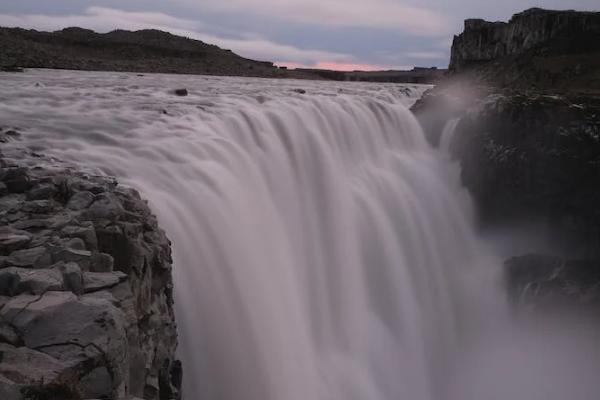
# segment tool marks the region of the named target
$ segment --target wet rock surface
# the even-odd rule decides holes
[[[600,178],[600,98],[580,96],[576,98],[542,95],[506,94],[488,96],[466,112],[457,125],[450,151],[462,165],[462,180],[477,200],[480,215],[486,224],[506,223],[510,221],[540,223],[547,227],[561,247],[560,252],[584,258],[600,258],[600,192],[596,189]]]
[[[513,304],[537,307],[544,307],[560,305],[592,306],[597,308],[600,304],[600,260],[570,259],[555,256],[539,254],[529,254],[511,258],[505,262],[505,276],[510,298]]]
[[[438,145],[445,123],[454,117],[458,120],[450,141],[450,155],[460,163],[462,181],[474,198],[481,226],[487,228],[518,223],[541,225],[556,242],[556,252],[574,258],[600,258],[600,195],[596,187],[600,179],[600,95],[562,95],[534,92],[502,90],[494,87],[470,87],[459,80],[456,84],[434,89],[413,107],[413,111],[422,124],[428,139],[433,145]]]
[[[46,399],[116,399],[137,397],[141,399],[179,399],[181,366],[175,357],[177,339],[173,308],[170,243],[146,204],[135,190],[122,187],[111,178],[89,175],[55,161],[39,160],[28,151],[11,149],[0,154],[0,330],[0,398],[5,400]]]

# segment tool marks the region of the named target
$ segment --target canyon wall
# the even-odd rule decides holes
[[[560,11],[545,10],[537,8],[533,8],[514,15],[509,22],[490,22],[479,19],[467,19],[464,24],[464,31],[459,35],[454,37],[451,54],[450,70],[458,71],[471,65],[494,60],[511,55],[517,55],[553,40],[559,40],[567,38],[574,38],[581,39],[579,44],[584,47],[592,43],[584,43],[587,37],[600,34],[600,13],[594,12]]]

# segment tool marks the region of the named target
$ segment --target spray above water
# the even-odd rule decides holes
[[[140,77],[128,74],[35,71],[8,81],[0,98],[0,118],[25,127],[28,145],[96,171],[112,174],[143,191],[173,242],[176,302],[186,398],[220,400],[414,400],[565,399],[565,393],[576,393],[575,400],[600,391],[591,374],[600,357],[583,359],[581,353],[598,355],[593,336],[586,336],[585,347],[569,333],[554,328],[552,336],[537,334],[548,325],[522,326],[511,321],[499,280],[500,264],[474,233],[469,197],[460,184],[458,167],[425,141],[422,130],[407,108],[427,87],[418,86],[281,81],[258,79],[158,76]],[[191,95],[180,99],[168,94],[168,87],[187,87]],[[302,84],[306,95],[292,90]]]

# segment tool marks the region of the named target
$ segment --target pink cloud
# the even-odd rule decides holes
[[[295,62],[277,62],[276,65],[280,66],[284,66],[290,69],[301,68],[308,68],[323,69],[341,71],[377,71],[395,69],[410,69],[406,67],[395,67],[388,65],[384,65],[361,63],[346,62],[326,61],[319,61],[311,65],[308,65]]]

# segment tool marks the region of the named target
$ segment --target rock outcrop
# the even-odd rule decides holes
[[[508,23],[465,20],[465,31],[454,39],[451,63],[452,74],[413,106],[413,111],[421,123],[430,142],[437,146],[445,125],[453,120],[449,152],[460,163],[463,182],[473,195],[481,224],[485,229],[504,225],[529,223],[543,227],[544,233],[556,241],[555,251],[573,259],[600,259],[600,196],[596,188],[600,178],[600,13],[530,9],[514,16]]]
[[[508,56],[522,54],[526,51],[554,40],[561,41],[569,38],[569,41],[592,40],[600,34],[600,13],[590,12],[564,11],[556,11],[533,8],[514,15],[509,22],[490,22],[479,19],[466,19],[464,25],[464,32],[454,38],[451,52],[450,69],[457,71],[474,64],[495,60]],[[593,43],[577,43],[583,47]]]
[[[457,74],[464,79],[503,88],[570,93],[598,93],[600,89],[600,12],[555,11],[538,9],[530,9],[514,16],[508,23],[500,22],[490,22],[475,19],[465,20],[465,31],[454,38],[451,54],[450,69],[455,78]]]
[[[460,162],[462,169],[462,180],[476,200],[480,216],[484,224],[491,225],[514,222],[542,224],[557,241],[558,250],[577,257],[600,258],[600,193],[597,188],[600,177],[600,98],[580,96],[576,98],[519,93],[515,94],[504,93],[486,96],[471,107],[459,118],[450,147],[451,154]]]
[[[600,304],[600,260],[571,260],[553,256],[537,254],[527,254],[527,255],[511,258],[505,262],[505,274],[510,298],[514,305],[538,307],[543,308],[573,305],[579,307],[592,307],[597,308]]]
[[[148,400],[178,399],[181,382],[181,366],[175,357],[177,338],[173,307],[170,243],[146,204],[135,190],[121,186],[111,178],[90,175],[24,150],[5,150],[0,156],[0,399],[5,400],[142,398]]]

